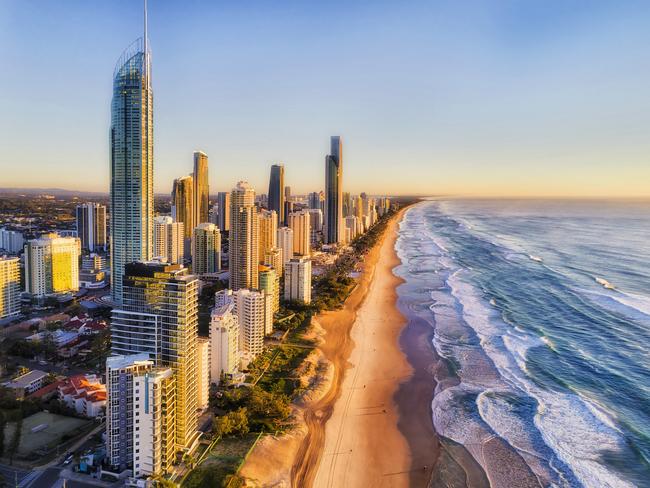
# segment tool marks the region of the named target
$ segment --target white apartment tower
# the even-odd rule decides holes
[[[154,250],[153,252],[155,257],[164,258],[168,263],[173,264],[182,263],[184,254],[184,224],[181,222],[175,222],[171,216],[159,216],[154,218]]]
[[[311,261],[309,258],[302,257],[292,259],[285,264],[285,275],[284,298],[287,301],[299,301],[309,304],[311,301],[311,280],[312,276]]]
[[[248,355],[252,359],[263,352],[264,342],[264,337],[267,329],[272,328],[273,313],[272,304],[272,296],[262,291],[254,291],[246,289],[240,289],[232,294],[234,302],[234,313],[237,315],[240,329],[240,350]]]
[[[146,353],[125,356],[121,355],[108,357],[106,364],[107,401],[106,424],[106,437],[107,453],[109,464],[116,470],[132,469],[135,477],[165,473],[170,471],[176,452],[175,426],[176,422],[176,396],[175,379],[171,368],[158,368]]]
[[[210,345],[210,382],[218,385],[223,375],[232,377],[238,371],[239,361],[239,338],[240,334],[238,318],[234,311],[234,304],[231,290],[224,290],[215,295],[215,306],[212,310],[209,335]]]
[[[294,241],[293,230],[288,227],[282,227],[278,229],[278,246],[282,251],[282,255],[283,265],[288,261],[293,258],[294,254]]]

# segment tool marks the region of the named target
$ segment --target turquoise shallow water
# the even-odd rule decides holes
[[[440,434],[462,444],[481,462],[478,446],[491,436],[498,435],[517,451],[545,484],[557,486],[650,486],[650,203],[642,202],[449,200],[424,202],[410,209],[402,222],[397,248],[404,265],[401,273],[408,284],[399,293],[417,293],[435,325],[434,346],[461,381],[457,386],[440,385],[432,404],[434,425]]]

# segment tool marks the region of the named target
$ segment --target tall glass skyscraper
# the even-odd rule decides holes
[[[197,226],[202,223],[208,223],[209,197],[208,172],[208,158],[206,154],[196,150],[193,154],[194,171],[193,174],[194,196],[194,225]]]
[[[284,205],[285,198],[284,191],[284,166],[281,164],[271,166],[268,195],[268,209],[276,211],[278,218],[278,224],[282,224],[285,220]]]
[[[344,237],[341,232],[343,204],[342,192],[343,178],[342,143],[339,136],[332,136],[330,154],[326,156],[325,164],[326,168],[325,183],[325,212],[324,235],[325,243],[330,244],[336,244],[342,242]]]
[[[111,216],[110,220],[111,280],[113,301],[122,302],[122,284],[125,265],[132,262],[151,259],[153,250],[153,93],[151,85],[151,56],[148,49],[145,7],[145,32],[143,37],[137,40],[127,48],[118,60],[113,76],[113,93],[111,109],[110,144],[111,174]]]

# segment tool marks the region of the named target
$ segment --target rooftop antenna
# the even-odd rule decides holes
[[[149,37],[147,25],[147,0],[144,0],[144,43],[143,41],[144,47],[144,65],[145,75],[147,78],[147,83],[149,80]]]
[[[148,45],[148,36],[147,15],[147,0],[144,0],[144,50],[145,56],[147,55]]]

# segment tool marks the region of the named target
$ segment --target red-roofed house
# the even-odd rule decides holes
[[[106,387],[97,375],[75,375],[65,380],[63,384],[59,385],[59,398],[69,407],[75,409],[76,412],[87,417],[95,417],[103,413],[103,408],[106,404]]]

